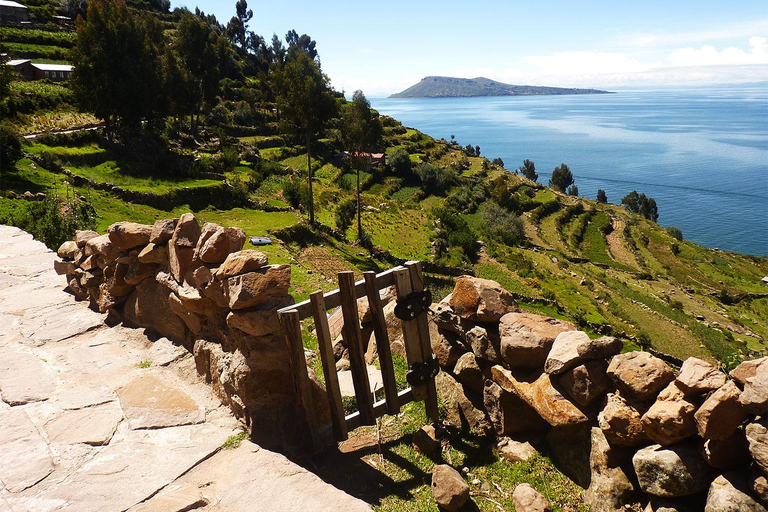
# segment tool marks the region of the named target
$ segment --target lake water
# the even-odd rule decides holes
[[[452,133],[460,144],[480,145],[482,155],[491,159],[501,156],[507,169],[517,169],[525,159],[534,160],[541,184],[547,184],[553,168],[564,162],[570,166],[581,196],[594,199],[598,189],[605,189],[609,202],[618,204],[627,193],[636,190],[654,198],[659,208],[659,224],[681,228],[685,238],[705,246],[749,254],[768,255],[768,85],[740,86],[668,90],[628,90],[602,95],[424,99],[369,99],[375,109],[436,138],[450,139]]]

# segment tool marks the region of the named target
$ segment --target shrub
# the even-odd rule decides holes
[[[355,217],[356,213],[356,201],[349,199],[340,203],[336,210],[335,217],[336,227],[343,233],[347,231]]]
[[[396,148],[392,153],[388,159],[388,162],[392,173],[400,177],[410,177],[412,174],[412,164],[410,156],[406,150],[402,148]]]
[[[679,241],[683,241],[683,234],[681,229],[674,226],[668,226],[666,229],[667,234]]]
[[[293,207],[303,209],[308,204],[309,196],[308,186],[302,178],[297,177],[289,180],[286,180],[283,185],[283,195],[286,201]]]
[[[22,155],[21,148],[21,139],[13,128],[9,124],[3,123],[0,126],[0,168],[12,167],[15,163]]]
[[[438,221],[440,226],[440,230],[437,237],[436,250],[439,258],[444,260],[452,260],[454,266],[457,258],[463,262],[467,262],[475,258],[477,254],[476,247],[476,235],[463,217],[455,210],[448,208],[440,208],[433,212]],[[461,250],[460,254],[457,250]]]
[[[446,191],[458,182],[458,175],[456,171],[450,168],[441,169],[431,164],[423,163],[416,167],[415,172],[422,183],[422,188],[427,195],[435,194],[438,195],[444,195]]]
[[[562,163],[561,166],[556,167],[553,171],[549,184],[551,188],[559,192],[565,192],[568,187],[574,184],[574,180],[573,175],[569,168],[566,164]]]
[[[523,222],[518,216],[499,206],[494,201],[487,201],[481,206],[480,210],[483,223],[483,229],[489,238],[500,241],[506,245],[517,245],[524,241],[525,237]]]

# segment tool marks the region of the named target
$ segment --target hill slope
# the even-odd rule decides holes
[[[605,94],[609,91],[590,89],[564,88],[506,84],[482,77],[470,79],[435,76],[430,76],[424,78],[418,83],[399,93],[393,94],[389,98],[427,98],[460,97],[506,96],[594,94]]]

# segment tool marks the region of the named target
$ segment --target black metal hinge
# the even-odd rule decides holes
[[[430,359],[423,362],[417,362],[410,365],[410,368],[406,375],[406,380],[412,387],[426,384],[427,380],[435,378],[440,370],[439,364],[436,357],[434,356]]]
[[[401,320],[412,320],[426,311],[432,303],[432,296],[430,290],[426,290],[419,292],[414,292],[405,297],[398,299],[394,311],[396,317]]]

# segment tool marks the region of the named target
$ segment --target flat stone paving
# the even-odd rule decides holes
[[[52,271],[55,254],[18,228],[0,226],[0,512],[54,511],[188,511],[370,511],[369,505],[344,493],[276,453],[246,441],[235,449],[221,449],[223,442],[241,430],[239,423],[198,377],[189,352],[163,338],[153,343],[138,329],[105,326],[102,317],[64,291],[66,280]]]

